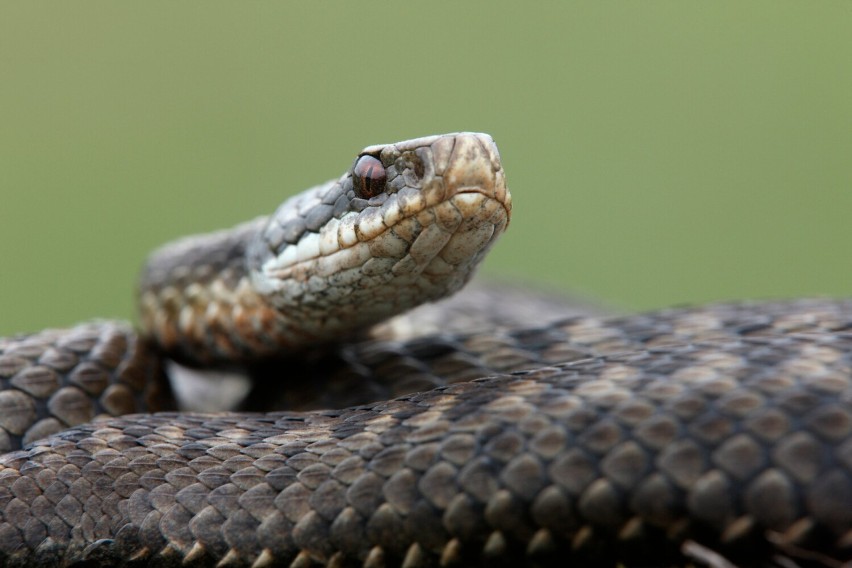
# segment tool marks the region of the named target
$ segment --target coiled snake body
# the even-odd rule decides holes
[[[406,325],[425,334],[420,316],[378,329],[374,324],[425,301],[436,300],[459,289],[508,222],[511,206],[497,149],[487,135],[463,133],[366,148],[343,177],[286,202],[274,215],[225,232],[183,240],[154,254],[141,278],[142,339],[121,323],[101,322],[0,340],[0,503],[0,564],[11,566],[405,566],[682,564],[692,545],[747,565],[840,565],[852,555],[852,301],[815,300],[714,306],[621,317],[574,316],[554,319],[560,310],[548,301],[526,303],[521,293],[484,294],[487,331],[439,332],[409,339],[394,334]],[[168,406],[165,358],[193,366],[246,368],[259,383],[249,400],[256,410],[283,403],[288,410],[265,413],[165,413],[118,415]],[[437,316],[442,330],[470,318],[458,302]],[[304,407],[339,408],[343,410],[290,411]]]

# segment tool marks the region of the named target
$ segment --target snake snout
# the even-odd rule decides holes
[[[457,136],[444,175],[445,184],[454,190],[456,197],[453,201],[460,206],[471,203],[471,199],[458,199],[464,195],[480,194],[502,205],[502,215],[506,216],[504,224],[508,224],[512,209],[511,196],[507,188],[501,160],[495,143],[489,135],[480,133],[465,133]],[[479,214],[470,207],[461,213],[468,218]]]

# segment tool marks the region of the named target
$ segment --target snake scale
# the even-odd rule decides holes
[[[289,200],[273,215],[224,232],[182,240],[153,254],[142,274],[140,337],[125,323],[97,322],[0,340],[0,563],[4,566],[336,566],[437,566],[676,565],[724,557],[742,566],[841,566],[852,557],[852,301],[827,299],[714,305],[624,316],[571,315],[551,301],[526,301],[524,292],[484,293],[472,317],[462,299],[432,313],[433,330],[420,315],[379,323],[422,302],[437,300],[460,289],[508,222],[511,206],[497,149],[488,135],[460,133],[366,148],[342,177]],[[258,383],[246,404],[264,412],[150,412],[171,407],[166,360],[193,367],[243,369]],[[481,329],[466,329],[479,316]]]

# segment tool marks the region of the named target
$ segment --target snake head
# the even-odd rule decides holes
[[[493,140],[486,134],[462,133],[433,136],[392,144],[370,146],[361,151],[350,168],[337,180],[314,187],[286,201],[269,218],[260,218],[228,230],[181,239],[152,253],[140,279],[140,324],[144,334],[164,352],[181,362],[198,365],[232,364],[291,353],[317,343],[338,341],[420,304],[446,297],[463,286],[510,220],[511,204],[499,155]]]
[[[279,208],[249,246],[248,261],[253,287],[287,318],[299,324],[298,333],[319,340],[334,340],[414,307],[449,295],[461,288],[510,221],[511,203],[498,150],[490,136],[478,133],[457,133],[426,137],[392,144],[368,146],[359,153],[351,167],[337,180],[318,186],[288,200]]]

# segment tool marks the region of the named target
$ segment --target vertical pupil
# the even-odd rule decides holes
[[[386,172],[380,161],[374,157],[365,155],[360,157],[357,161],[353,169],[353,179],[355,192],[358,197],[366,199],[372,197],[381,193],[384,189],[386,178]]]

